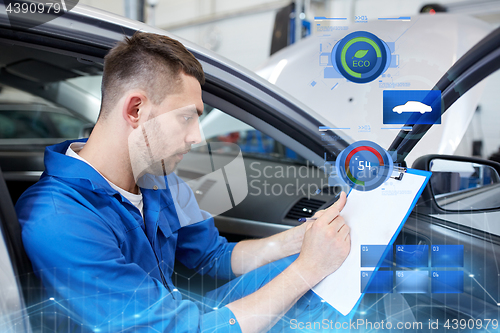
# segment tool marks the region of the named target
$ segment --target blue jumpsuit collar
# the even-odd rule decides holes
[[[41,177],[50,176],[62,179],[68,183],[94,191],[104,193],[111,195],[119,195],[123,200],[127,200],[121,196],[118,191],[114,190],[109,184],[107,180],[92,167],[88,164],[82,161],[66,155],[66,151],[71,144],[75,142],[87,142],[87,139],[70,140],[51,146],[46,147],[44,161],[46,170]]]

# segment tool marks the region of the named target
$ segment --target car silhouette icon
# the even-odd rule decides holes
[[[396,113],[400,114],[404,112],[419,112],[422,114],[432,111],[432,107],[429,106],[421,102],[417,101],[408,101],[403,105],[399,105],[393,108],[393,112],[398,112]]]

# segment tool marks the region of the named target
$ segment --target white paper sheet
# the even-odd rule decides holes
[[[402,224],[415,198],[426,180],[426,176],[409,173],[405,173],[401,181],[391,179],[375,190],[364,192],[352,190],[349,195],[345,206],[341,214],[351,229],[351,248],[350,253],[340,268],[313,288],[314,292],[345,316],[350,313],[362,295],[361,290],[361,271],[373,271],[374,268],[361,267],[361,245],[388,245],[391,240]]]

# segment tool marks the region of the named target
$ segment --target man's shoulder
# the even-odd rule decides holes
[[[21,224],[39,219],[44,219],[60,215],[81,215],[90,214],[90,207],[89,196],[92,196],[91,192],[85,189],[66,182],[56,177],[48,176],[43,176],[39,181],[24,192],[17,202],[15,207],[19,220]]]
[[[55,177],[46,176],[26,191],[20,198],[16,204],[16,211],[22,230],[22,236],[25,247],[34,248],[56,248],[72,239],[99,237],[109,237],[121,243],[125,237],[123,230],[119,227],[121,219],[116,212],[109,208],[109,201],[112,196],[97,193],[84,188],[80,188]]]

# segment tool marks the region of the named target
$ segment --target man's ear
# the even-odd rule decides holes
[[[122,114],[124,118],[129,125],[135,129],[140,125],[141,118],[145,116],[145,112],[146,104],[147,99],[145,95],[141,93],[133,93],[126,97],[123,107]]]

